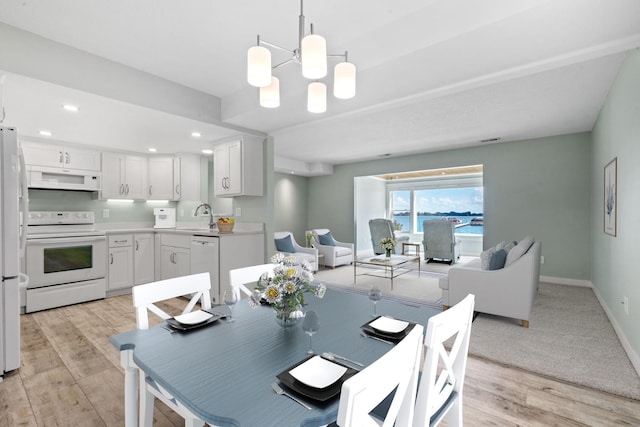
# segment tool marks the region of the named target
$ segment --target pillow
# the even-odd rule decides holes
[[[481,264],[481,269],[484,270],[488,270],[489,268],[490,262],[494,252],[495,252],[495,248],[491,247],[480,254]]]
[[[506,247],[507,243],[504,241],[502,241],[495,246],[495,250],[497,251]]]
[[[293,245],[291,235],[287,235],[286,237],[279,239],[274,239],[275,241],[276,250],[279,252],[291,253],[295,253],[296,251]]]
[[[335,246],[335,242],[330,231],[325,234],[321,235],[317,235],[319,242],[320,245],[331,246]]]
[[[533,238],[529,236],[523,239],[512,249],[508,253],[506,261],[504,266],[509,266],[527,252],[533,243]]]
[[[505,266],[506,256],[507,258],[507,253],[505,249],[501,249],[494,251],[490,259],[489,263],[488,270],[496,270],[501,269]]]
[[[516,240],[511,242],[507,243],[505,247],[503,248],[507,253],[508,254],[510,250],[514,248],[517,244]]]

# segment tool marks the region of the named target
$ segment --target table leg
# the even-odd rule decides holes
[[[133,350],[123,350],[121,353],[121,365],[124,369],[125,380],[124,381],[124,398],[125,420],[125,427],[136,427],[138,424],[138,412],[137,408],[138,402],[138,368],[133,361]]]

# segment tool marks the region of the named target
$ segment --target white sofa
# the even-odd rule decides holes
[[[524,239],[510,251],[506,261],[509,262],[509,255],[513,258],[521,252],[523,254],[504,267],[496,270],[482,270],[481,265],[481,260],[477,259],[465,264],[458,264],[451,267],[446,278],[440,278],[439,285],[443,293],[443,308],[447,309],[462,300],[470,293],[474,294],[476,298],[475,311],[517,319],[521,321],[522,326],[528,327],[533,303],[538,287],[540,266],[541,242],[531,239],[530,244],[525,250],[522,245],[527,243],[528,239]]]
[[[292,233],[287,231],[280,232],[274,232],[274,244],[276,244],[276,251],[289,255],[293,256],[297,261],[307,260],[311,266],[312,271],[318,271],[318,250],[315,248],[308,248],[301,246],[296,242],[294,237]],[[294,251],[292,252],[283,251],[279,250],[275,241],[281,239],[285,238],[290,235],[291,242],[293,246]]]

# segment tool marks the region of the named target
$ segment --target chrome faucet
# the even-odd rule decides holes
[[[203,207],[208,210],[210,218],[209,226],[210,230],[213,230],[216,226],[216,225],[213,218],[212,210],[211,206],[207,203],[201,203],[195,210],[195,214],[193,215],[197,216],[200,209],[201,208]]]

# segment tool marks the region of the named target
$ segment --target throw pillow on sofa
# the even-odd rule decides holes
[[[495,247],[491,247],[480,254],[481,264],[481,269],[484,270],[489,270],[491,259],[495,251]]]
[[[275,245],[278,252],[293,253],[297,252],[296,251],[293,245],[292,238],[291,240],[291,235],[287,235],[286,237],[279,239],[274,239],[275,241]]]
[[[501,269],[505,266],[505,262],[507,257],[507,253],[505,249],[500,249],[493,252],[488,265],[488,270],[496,270]]]
[[[509,266],[527,252],[530,247],[532,246],[533,242],[533,237],[528,236],[523,239],[512,249],[508,253],[506,261],[504,266]]]

